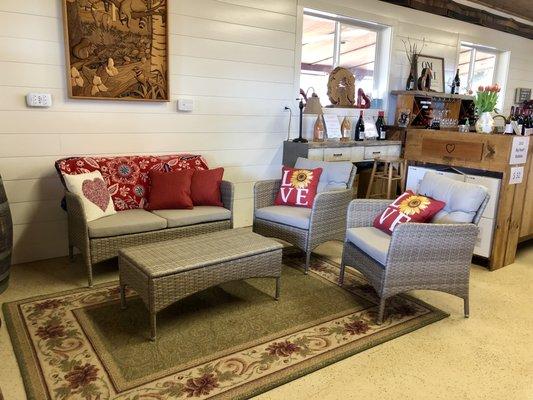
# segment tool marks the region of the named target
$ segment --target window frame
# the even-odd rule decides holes
[[[472,86],[475,69],[477,51],[481,51],[484,53],[490,54],[495,56],[495,61],[491,79],[491,84],[493,84],[499,67],[499,59],[502,52],[495,48],[471,43],[467,42],[460,42],[459,47],[459,55],[464,47],[471,49],[470,59],[469,63],[468,72],[467,90],[475,90]],[[459,58],[457,65],[459,68]]]
[[[356,18],[348,17],[308,8],[303,8],[303,18],[307,15],[312,17],[326,19],[335,22],[334,41],[332,60],[332,67],[333,69],[339,66],[341,54],[341,26],[342,24],[370,30],[376,33],[376,37],[374,57],[374,67],[372,91],[371,95],[375,98],[375,93],[379,92],[380,84],[381,59],[381,47],[383,40],[383,36],[390,26],[374,22],[361,20]],[[302,48],[300,42],[300,58],[298,80],[299,83],[302,72],[302,65],[301,60]],[[303,37],[303,28],[301,34]]]

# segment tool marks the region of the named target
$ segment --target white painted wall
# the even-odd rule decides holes
[[[402,89],[408,68],[401,42],[401,38],[426,39],[429,43],[426,53],[445,57],[447,75],[453,74],[460,39],[491,46],[511,52],[505,107],[510,107],[515,87],[533,87],[533,42],[525,39],[468,24],[391,5],[375,0],[338,0],[328,1],[298,0],[170,0],[170,63],[172,102],[164,104],[86,101],[70,100],[66,96],[61,9],[61,0],[1,0],[0,8],[0,172],[3,176],[13,215],[15,241],[14,262],[20,262],[63,255],[67,253],[65,215],[59,207],[62,190],[53,168],[54,160],[66,156],[85,154],[113,154],[190,152],[203,154],[211,166],[225,166],[226,178],[236,183],[236,225],[242,226],[251,224],[252,192],[253,181],[279,176],[282,142],[286,135],[288,116],[282,109],[290,103],[296,112],[294,100],[298,91],[298,16],[304,6],[391,25],[393,30],[390,82],[390,89]],[[32,90],[53,93],[54,105],[50,110],[30,110],[25,107],[24,96]],[[191,115],[176,112],[176,99],[181,96],[194,98],[195,110]],[[293,121],[293,132],[297,130],[296,117]]]
[[[217,1],[213,0],[169,1],[170,23],[170,65],[172,102],[161,104],[71,100],[66,97],[65,68],[62,28],[61,0],[1,0],[0,6],[0,173],[3,177],[14,220],[14,263],[66,254],[66,215],[58,206],[63,192],[53,167],[54,160],[69,155],[193,152],[204,155],[210,166],[225,166],[225,178],[236,183],[236,226],[251,225],[253,181],[279,176],[281,160],[281,143],[287,135],[288,114],[283,109],[293,97],[296,1]],[[52,93],[54,106],[47,110],[30,110],[25,107],[24,96],[31,91]],[[189,114],[177,113],[176,99],[181,96],[195,99],[195,111]]]

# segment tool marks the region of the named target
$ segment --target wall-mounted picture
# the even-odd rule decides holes
[[[429,87],[431,91],[443,93],[445,89],[444,58],[420,54],[417,59],[417,69],[416,74],[417,78],[421,77],[425,78],[424,74],[428,69],[431,70],[431,78],[429,82]],[[426,90],[425,88],[421,90]]]
[[[64,12],[64,23],[69,97],[81,99],[101,99],[143,101],[169,101],[167,9],[167,0],[63,0]]]

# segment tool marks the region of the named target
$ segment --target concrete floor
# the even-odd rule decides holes
[[[387,399],[501,400],[533,400],[533,245],[531,241],[520,249],[515,263],[495,272],[473,265],[471,277],[471,318],[463,318],[463,301],[447,294],[432,292],[413,292],[414,295],[450,313],[451,317],[356,355],[261,395],[256,399],[267,400]],[[62,258],[18,265],[13,268],[9,289],[0,296],[0,303],[77,287],[86,284],[81,265],[69,265],[67,258]],[[0,327],[0,385],[6,400],[26,400],[21,378],[6,327]],[[117,279],[116,267],[108,265],[96,269],[95,284]],[[341,244],[332,242],[321,246],[317,252],[338,261],[342,250]]]

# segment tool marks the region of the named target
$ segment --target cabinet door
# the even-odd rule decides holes
[[[494,225],[494,220],[492,219],[482,217],[478,225],[479,229],[479,233],[474,250],[474,254],[484,257],[490,257],[491,251],[492,242]]]
[[[483,217],[495,219],[497,210],[497,206],[499,198],[501,180],[497,178],[478,176],[470,175],[466,175],[466,182],[477,184],[484,186],[488,191],[490,198],[486,208],[484,209]]]
[[[308,152],[308,159],[318,161],[323,161],[324,159],[324,149],[309,149]]]
[[[351,148],[347,147],[343,147],[345,148],[325,148],[324,151],[324,161],[350,161],[351,159]]]
[[[362,162],[364,159],[365,148],[362,146],[356,146],[351,148],[351,161],[354,162]]]
[[[387,155],[390,157],[399,157],[401,153],[401,145],[390,145],[388,146],[387,147]]]
[[[372,160],[378,157],[383,156],[387,156],[388,154],[388,146],[365,146],[364,155],[364,159],[367,160]]]

